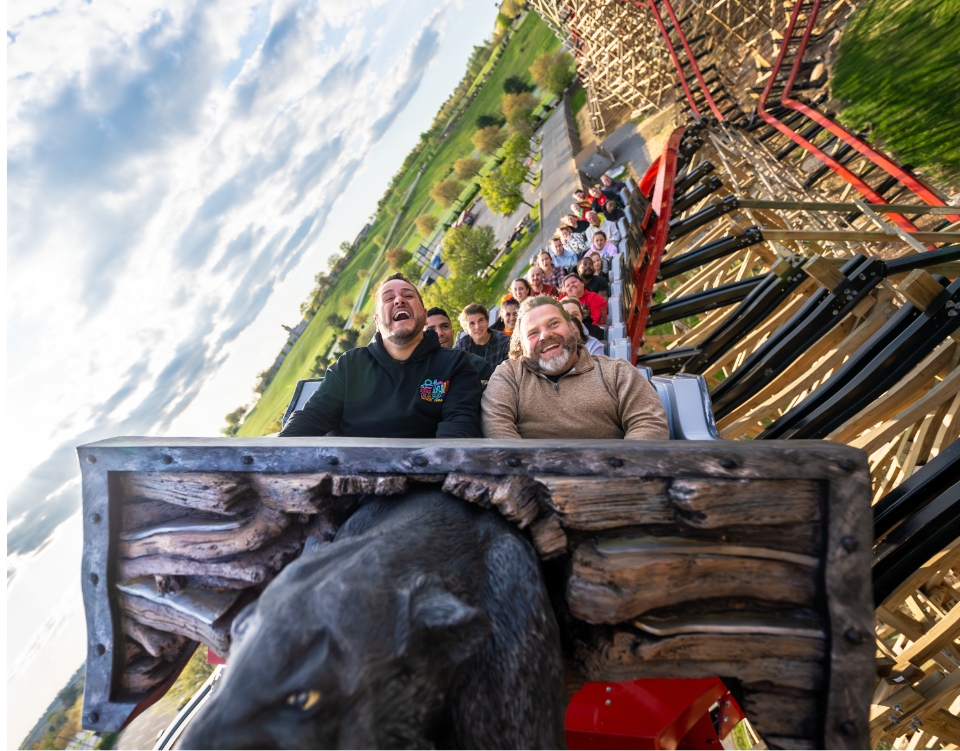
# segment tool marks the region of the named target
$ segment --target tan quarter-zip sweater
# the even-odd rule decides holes
[[[483,435],[487,438],[533,438],[638,439],[665,440],[669,438],[669,430],[663,406],[653,386],[626,360],[599,355],[591,356],[583,346],[578,346],[578,362],[572,371],[562,376],[556,384],[537,370],[527,358],[516,360],[508,359],[499,365],[490,379],[482,398]]]

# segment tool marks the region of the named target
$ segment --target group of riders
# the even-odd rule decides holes
[[[626,360],[604,356],[601,341],[607,310],[608,285],[603,265],[620,250],[609,238],[619,239],[618,222],[622,216],[615,199],[624,186],[604,175],[600,184],[574,194],[575,202],[548,249],[539,253],[526,276],[515,280],[502,300],[497,321],[490,326],[487,308],[472,302],[458,315],[462,333],[457,340],[449,314],[441,308],[426,309],[418,288],[401,273],[387,277],[375,291],[375,336],[369,345],[345,352],[326,372],[323,382],[302,409],[292,415],[279,435],[430,438],[512,438],[667,439],[669,431],[663,406],[652,385]]]

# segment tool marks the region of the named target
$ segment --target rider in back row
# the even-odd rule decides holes
[[[537,294],[521,304],[507,359],[496,368],[485,388],[469,353],[443,345],[433,326],[426,330],[427,314],[418,289],[402,274],[391,275],[381,283],[375,294],[377,332],[371,344],[345,352],[327,371],[322,384],[301,410],[293,414],[279,436],[322,436],[428,438],[506,438],[667,439],[669,435],[665,412],[656,391],[628,361],[588,353],[570,313],[553,297]]]

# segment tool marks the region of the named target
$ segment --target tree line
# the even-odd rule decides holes
[[[486,159],[469,154],[460,157],[453,164],[453,176],[436,182],[429,192],[430,197],[443,208],[449,208],[461,195],[466,182],[480,176],[487,160],[496,157],[498,162],[488,173],[480,178],[480,194],[491,210],[504,215],[512,214],[523,203],[527,203],[523,196],[523,184],[529,181],[530,140],[538,122],[534,114],[540,103],[530,86],[518,75],[507,77],[503,84],[504,93],[498,114],[481,114],[476,121],[477,128],[471,139],[472,144]],[[530,69],[531,76],[541,90],[560,96],[571,83],[575,74],[572,55],[559,51],[554,53],[545,53],[536,59]],[[415,220],[418,231],[425,238],[435,231],[438,222],[432,214],[423,214]]]

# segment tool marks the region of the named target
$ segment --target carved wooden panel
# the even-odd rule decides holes
[[[300,551],[307,537],[327,542],[356,507],[360,493],[398,495],[421,483],[431,483],[460,498],[495,510],[528,532],[542,559],[565,558],[564,605],[560,614],[568,665],[584,681],[619,681],[647,677],[720,676],[739,689],[747,715],[770,744],[779,746],[864,747],[872,685],[869,479],[863,454],[829,442],[704,443],[608,441],[446,441],[442,443],[371,439],[141,439],[105,440],[79,449],[84,479],[84,588],[89,644],[83,724],[91,729],[116,730],[166,690],[198,642],[227,657],[232,618]]]

